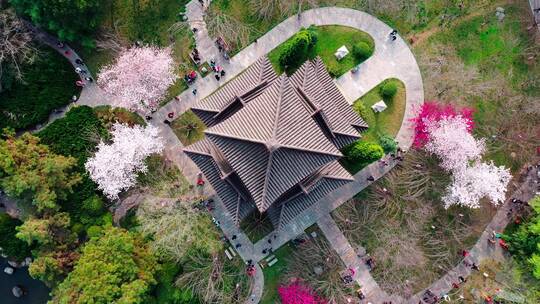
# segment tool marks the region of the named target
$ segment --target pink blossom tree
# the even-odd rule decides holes
[[[505,200],[506,189],[511,177],[509,170],[503,166],[495,166],[492,162],[486,163],[480,161],[454,172],[451,185],[447,189],[446,195],[442,198],[446,209],[452,205],[459,205],[472,208],[480,208],[479,200],[487,196],[492,204],[497,205],[501,203]]]
[[[452,182],[448,187],[446,193],[442,198],[446,209],[454,204],[478,209],[480,199],[487,197],[493,205],[497,205],[504,201],[507,186],[511,178],[509,170],[503,167],[497,167],[492,162],[488,163],[482,162],[482,155],[486,149],[484,139],[477,140],[471,134],[474,124],[472,117],[472,110],[466,109],[458,111],[451,106],[444,106],[433,103],[425,103],[420,110],[415,120],[415,133],[414,146],[421,147],[439,158],[441,167],[452,174]]]
[[[424,148],[429,152],[436,155],[441,161],[441,167],[448,171],[458,170],[465,166],[471,161],[480,159],[485,149],[485,144],[483,139],[479,140],[475,139],[470,132],[470,120],[460,115],[443,117],[438,120],[430,121],[427,117],[423,123],[426,127],[426,132],[429,136]]]
[[[117,199],[120,192],[129,188],[135,184],[136,180],[137,174],[141,172],[146,172],[147,168],[144,162],[145,158],[151,154],[162,152],[164,145],[162,140],[158,135],[158,129],[153,126],[142,127],[138,125],[132,127],[122,124],[114,124],[112,130],[112,144],[107,144],[102,141],[97,147],[97,151],[94,156],[88,159],[85,166],[91,178],[98,184],[98,188],[102,190],[107,197],[111,199]]]
[[[451,105],[442,105],[436,102],[428,101],[421,106],[416,117],[412,119],[414,126],[414,138],[413,145],[417,148],[422,148],[427,143],[429,136],[426,124],[438,121],[445,117],[453,117],[459,115],[467,121],[467,129],[470,133],[474,127],[474,123],[472,118],[473,110],[469,108],[464,108],[460,110]]]
[[[278,288],[278,293],[280,297],[282,304],[323,304],[327,303],[323,299],[319,297],[308,287],[303,285],[298,282],[295,282],[288,285],[283,285]]]
[[[143,47],[135,47],[122,51],[114,63],[102,68],[98,75],[97,83],[103,90],[116,97],[117,106],[144,113],[148,113],[152,109],[156,108],[160,100],[164,98],[167,90],[175,81],[178,77],[175,73],[175,64],[172,55],[172,51],[169,47],[163,49],[152,46],[147,46]]]

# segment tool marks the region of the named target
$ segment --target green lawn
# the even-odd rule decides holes
[[[79,95],[80,88],[76,87],[75,83],[79,78],[68,61],[62,56],[55,51],[45,46],[39,46],[40,54],[34,63],[22,66],[23,77],[23,81],[14,80],[10,85],[6,86],[0,94],[0,129],[10,127],[19,130],[32,127],[37,124],[46,122],[50,114],[53,110],[69,104],[73,95]]]
[[[273,253],[279,261],[272,266],[264,268],[263,271],[265,283],[263,296],[261,300],[261,304],[270,304],[279,303],[279,296],[277,290],[281,281],[281,276],[287,268],[287,259],[290,255],[294,249],[288,242]]]
[[[369,124],[369,129],[365,132],[362,135],[363,140],[372,141],[378,143],[378,135],[384,133],[395,137],[397,134],[401,126],[405,109],[406,101],[406,95],[404,83],[396,79],[391,79],[387,81],[395,82],[398,86],[398,90],[396,94],[393,98],[384,100],[388,107],[387,109],[379,113],[375,113],[370,107],[384,98],[380,95],[380,89],[382,83],[377,86],[353,103],[353,109]]]
[[[396,79],[390,79],[385,81],[391,81],[397,84],[398,90],[396,94],[393,98],[384,100],[387,105],[387,109],[379,113],[375,113],[371,108],[372,105],[383,99],[380,93],[380,88],[385,82],[380,84],[354,102],[353,109],[367,122],[369,126],[368,130],[363,133],[361,140],[380,144],[379,138],[382,134],[386,134],[392,137],[396,136],[401,126],[404,114],[406,102],[406,94],[404,84],[400,81]],[[350,172],[354,174],[363,168],[366,164],[348,161],[345,157],[339,161]]]
[[[172,121],[171,126],[172,130],[182,143],[185,147],[186,146],[190,145],[204,138],[204,131],[206,127],[202,121],[191,111],[186,111],[176,119]]]
[[[342,26],[336,26],[323,26],[315,27],[317,35],[317,42],[308,55],[311,59],[317,56],[320,56],[328,70],[333,76],[338,77],[345,73],[363,61],[353,56],[352,51],[353,45],[359,42],[366,42],[372,49],[375,48],[373,39],[367,33],[353,28]],[[268,56],[275,70],[279,73],[283,72],[278,63],[279,54],[281,53],[282,44],[270,52]],[[350,53],[339,62],[334,55],[334,54],[342,45],[346,46]]]

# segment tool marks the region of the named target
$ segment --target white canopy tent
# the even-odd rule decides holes
[[[345,47],[347,46],[341,46],[336,52],[335,54],[334,54],[338,61],[345,57],[345,56],[349,54],[349,50]]]
[[[377,113],[380,112],[384,111],[387,107],[387,106],[383,100],[380,100],[380,101],[372,105],[372,110]]]

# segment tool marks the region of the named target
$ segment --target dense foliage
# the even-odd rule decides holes
[[[80,174],[75,172],[76,164],[76,159],[55,154],[47,146],[40,143],[40,139],[28,133],[16,138],[14,133],[7,131],[0,141],[0,184],[7,194],[30,202],[40,211],[47,209],[57,209],[57,200],[64,199],[81,180]]]
[[[31,247],[25,242],[16,238],[16,227],[23,223],[19,220],[11,217],[5,213],[0,213],[0,253],[17,260],[21,260],[26,257],[30,256]]]
[[[379,142],[385,153],[395,153],[397,150],[398,145],[394,138],[391,136],[385,133],[378,135]]]
[[[9,0],[19,14],[30,17],[32,22],[52,32],[62,40],[75,41],[81,41],[89,45],[89,38],[93,35],[99,24],[99,17],[100,11],[105,3],[103,0],[73,0],[69,1],[59,0]]]
[[[281,52],[278,58],[279,65],[285,70],[289,70],[293,67],[295,67],[303,63],[308,57],[309,52],[313,47],[317,41],[317,37],[314,30],[308,29],[302,29],[290,39],[285,42],[282,46]]]
[[[374,51],[374,47],[369,45],[367,42],[361,41],[353,45],[352,52],[354,56],[361,60],[365,60],[366,59],[372,55]]]
[[[128,232],[120,228],[107,227],[101,236],[92,238],[84,247],[80,258],[76,264],[74,269],[53,293],[52,303],[72,304],[79,303],[144,303],[151,286],[156,283],[154,275],[158,267],[155,257],[151,253],[150,249],[139,235]]]
[[[79,89],[75,86],[75,82],[78,78],[68,61],[51,49],[46,48],[42,48],[38,57],[32,64],[25,64],[21,67],[24,81],[15,81],[9,86],[4,86],[4,91],[0,92],[0,128],[11,127],[17,130],[21,129],[25,129],[47,120],[51,111],[66,105],[70,103],[72,95],[78,95]]]
[[[395,82],[391,81],[386,81],[380,89],[380,93],[382,97],[386,99],[390,99],[396,95],[397,91],[397,85]]]
[[[384,151],[382,147],[376,143],[363,141],[358,141],[344,148],[343,152],[347,161],[362,164],[362,166],[368,165],[370,163],[379,159],[384,156]]]
[[[97,144],[100,138],[107,135],[107,130],[103,127],[101,122],[98,118],[93,109],[87,106],[79,106],[71,109],[64,117],[53,122],[36,135],[41,138],[41,142],[48,145],[52,151],[56,153],[77,158],[78,163],[81,168],[88,157]]]
[[[530,219],[520,225],[516,230],[504,235],[504,239],[508,241],[509,245],[509,249],[512,254],[516,256],[519,261],[523,261],[526,265],[526,268],[530,270],[534,277],[540,280],[540,196],[537,196],[528,202],[533,209],[533,214]]]

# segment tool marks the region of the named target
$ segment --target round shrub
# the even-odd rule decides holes
[[[346,148],[344,152],[348,160],[352,162],[356,162],[364,164],[368,164],[379,159],[384,155],[384,151],[382,147],[375,143],[363,141],[357,141],[351,145]]]
[[[83,224],[81,223],[74,223],[71,228],[71,231],[76,234],[79,235],[81,235],[84,231],[85,228]]]
[[[362,41],[353,45],[352,52],[355,57],[361,60],[362,60],[366,59],[372,55],[374,50],[373,49],[368,43]]]
[[[387,134],[383,134],[379,136],[379,140],[380,144],[383,149],[385,153],[395,153],[397,149],[397,142],[392,137]]]
[[[380,93],[383,98],[390,98],[394,97],[397,92],[397,84],[394,82],[386,82],[380,89]]]
[[[88,198],[83,201],[82,208],[86,213],[90,215],[97,216],[101,215],[104,211],[104,205],[102,200],[99,196],[94,194]]]
[[[97,237],[101,236],[103,229],[101,226],[92,226],[87,229],[87,234],[89,238]]]

